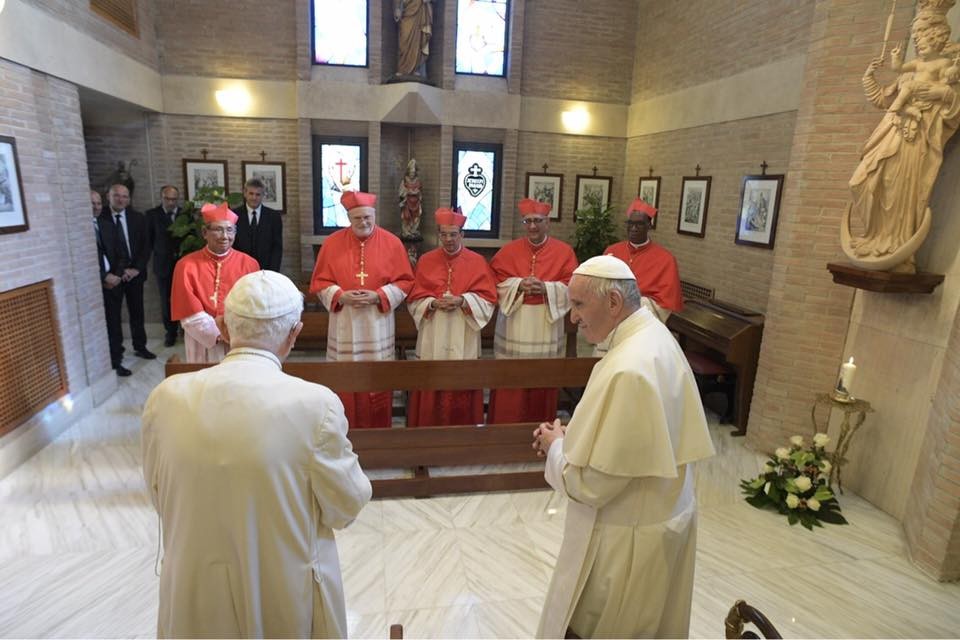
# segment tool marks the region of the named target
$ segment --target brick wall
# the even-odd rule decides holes
[[[511,202],[505,202],[501,215],[503,223],[511,230],[512,237],[519,237],[524,234],[516,208],[516,202],[526,196],[526,173],[543,173],[543,163],[549,164],[548,173],[563,173],[562,207],[560,220],[554,220],[551,224],[550,234],[567,242],[573,243],[575,226],[573,218],[577,174],[591,175],[593,165],[598,167],[598,175],[613,177],[611,201],[618,209],[626,207],[628,197],[632,197],[635,192],[635,184],[625,186],[623,161],[626,151],[626,140],[621,138],[610,138],[527,132],[521,131],[518,136],[518,143],[514,197]]]
[[[921,569],[940,580],[960,580],[960,316],[957,316],[946,351],[939,386],[935,393],[925,436],[904,519],[904,527],[913,560]]]
[[[631,94],[634,102],[731,75],[784,58],[804,53],[815,3],[810,0],[712,0],[693,3],[640,0],[636,23],[638,36]],[[867,12],[881,29],[883,23],[874,7]],[[872,43],[882,34],[874,33]]]
[[[207,0],[201,2],[186,2],[182,0],[156,0],[155,4],[160,67],[163,74],[280,80],[296,79],[298,70],[298,48],[303,53],[302,43],[304,35],[309,43],[309,30],[297,32],[298,4],[309,4],[295,0]],[[300,13],[309,21],[309,13],[304,15],[301,9]]]
[[[594,0],[588,3],[577,0],[526,0],[523,12],[522,94],[561,99],[598,101],[625,104],[630,102],[630,80],[634,57],[635,27],[637,23],[637,3],[633,0]]]
[[[57,314],[70,391],[75,394],[110,372],[110,365],[95,244],[87,187],[88,182],[78,94],[74,85],[0,59],[0,135],[15,136],[29,225],[27,232],[0,235],[0,292],[48,279],[53,279]]]
[[[155,23],[156,9],[153,2],[142,0],[137,1],[138,36],[134,36],[90,9],[88,0],[22,0],[40,8],[80,31],[89,35],[101,43],[153,68],[158,68],[157,41]]]
[[[794,131],[787,186],[778,229],[766,324],[747,437],[758,449],[769,450],[782,445],[791,434],[809,432],[809,407],[814,394],[833,384],[840,360],[849,319],[853,290],[834,284],[824,265],[842,257],[838,235],[841,217],[850,193],[846,184],[858,162],[860,147],[878,121],[878,114],[864,99],[859,79],[871,57],[876,55],[877,20],[872,2],[818,1],[813,19],[802,95]]]
[[[441,132],[439,127],[419,127],[414,130],[413,137],[412,154],[417,160],[422,184],[422,206],[421,233],[426,237],[421,250],[426,251],[437,246],[436,227],[434,217],[435,210],[442,206],[449,206],[450,202],[441,202],[439,198],[441,180],[440,143]],[[396,196],[399,180],[392,177],[393,182],[385,181],[383,187],[384,193],[392,196]]]
[[[677,258],[682,278],[715,288],[717,297],[759,311],[766,311],[773,261],[773,250],[734,244],[742,177],[761,173],[760,163],[766,160],[769,174],[782,174],[787,171],[796,112],[780,114],[632,138],[627,141],[624,195],[631,197],[636,194],[639,178],[649,175],[649,167],[653,167],[654,175],[661,176],[660,206],[657,228],[651,232],[653,239],[670,250]],[[702,168],[701,175],[712,176],[705,238],[680,235],[676,232],[683,176],[693,176],[698,162]],[[785,191],[792,189],[791,178],[787,176]]]
[[[378,211],[377,220],[379,225],[395,234],[400,233],[399,209],[396,205],[396,191],[406,167],[406,163],[411,153],[413,134],[413,129],[405,126],[381,124],[380,151],[381,188],[378,194],[377,207]],[[431,182],[423,169],[421,169],[421,179],[427,183]]]

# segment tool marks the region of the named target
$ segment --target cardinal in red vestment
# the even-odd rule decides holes
[[[492,259],[491,267],[496,277],[500,310],[497,319],[495,339],[495,358],[562,358],[565,350],[565,317],[570,307],[566,288],[578,263],[573,250],[568,244],[549,236],[549,222],[550,204],[524,198],[518,205],[527,236],[506,244]],[[496,389],[491,391],[488,423],[504,423],[552,421],[556,418],[558,389]]]
[[[324,241],[311,278],[310,291],[317,294],[330,313],[327,346],[327,359],[333,361],[381,361],[395,359],[395,309],[401,304],[413,285],[414,276],[404,246],[396,236],[376,225],[376,195],[349,191],[343,194],[341,202],[348,211],[350,227],[337,231]],[[390,428],[392,419],[392,391],[367,393],[339,392],[351,428]]]
[[[417,263],[415,284],[407,299],[407,304],[418,330],[416,357],[422,360],[470,360],[480,357],[481,343],[480,332],[492,317],[497,299],[496,282],[485,258],[463,246],[463,226],[468,218],[448,208],[440,208],[435,213],[441,246],[423,255]],[[461,391],[416,391],[410,393],[407,411],[407,426],[475,425],[483,422],[483,390]]]
[[[223,316],[225,298],[236,281],[246,274],[259,271],[259,265],[253,258],[232,248],[236,233],[237,215],[231,211],[225,202],[219,205],[205,204],[201,211],[204,223],[202,234],[207,246],[185,256],[177,262],[173,276],[171,292],[171,319],[180,321],[185,334],[186,362],[219,363],[225,355],[228,346],[223,340],[215,320]]]
[[[604,254],[615,256],[628,264],[635,275],[641,293],[645,300],[660,319],[665,322],[671,312],[682,311],[683,301],[676,259],[667,249],[649,239],[648,234],[653,217],[657,215],[657,210],[640,198],[636,198],[626,210],[627,240],[611,245],[605,249]]]

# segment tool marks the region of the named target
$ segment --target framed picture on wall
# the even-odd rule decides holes
[[[183,159],[184,183],[186,187],[186,195],[188,200],[195,200],[199,191],[205,188],[219,188],[226,192],[228,188],[227,162],[219,160],[191,159]]]
[[[526,196],[537,201],[550,203],[552,207],[549,217],[552,220],[560,220],[562,211],[562,196],[563,174],[533,173],[528,172]]]
[[[6,136],[0,136],[0,233],[14,233],[26,231],[29,227],[15,138]]]
[[[612,177],[607,176],[581,175],[577,174],[576,179],[575,211],[574,216],[576,220],[576,212],[582,209],[593,206],[598,207],[602,210],[609,205],[612,186]]]
[[[706,221],[708,211],[711,177],[698,176],[696,177],[683,177],[681,198],[679,211],[677,233],[704,238]]]
[[[639,178],[637,196],[655,208],[659,210],[659,204],[661,177],[657,176],[649,176]],[[652,217],[650,228],[655,229],[660,215]]]
[[[772,249],[774,245],[779,208],[784,179],[784,175],[748,175],[743,178],[742,182],[735,243],[743,245]]]
[[[248,162],[244,161],[241,166],[244,177],[244,182],[256,178],[261,180],[264,184],[263,205],[282,212],[286,211],[285,162]]]

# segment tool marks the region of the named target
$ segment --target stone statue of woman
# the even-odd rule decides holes
[[[429,46],[432,33],[432,19],[433,15],[432,0],[394,0],[394,17],[398,25],[398,49],[397,76],[418,76],[426,79],[426,62],[429,56],[430,50]]]
[[[406,239],[418,240],[422,237],[419,230],[422,211],[422,203],[421,198],[422,184],[420,179],[416,159],[410,159],[398,190],[398,197],[401,214],[401,238]]]
[[[864,74],[863,85],[867,99],[875,106],[887,111],[864,147],[860,163],[850,181],[852,196],[841,226],[841,242],[844,253],[857,266],[865,269],[915,273],[914,255],[929,231],[931,215],[928,201],[942,162],[944,146],[960,125],[960,89],[950,68],[960,46],[949,41],[951,31],[945,14],[957,0],[919,0],[917,13],[912,23],[911,33],[917,54],[916,59],[903,65],[899,47],[891,51],[891,68],[901,72],[894,84],[882,88],[875,78],[875,72],[884,62],[882,58],[873,59]],[[860,220],[863,233],[851,234],[850,217]]]

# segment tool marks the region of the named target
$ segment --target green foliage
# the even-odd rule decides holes
[[[747,502],[755,508],[772,510],[786,516],[790,525],[799,524],[812,532],[814,527],[822,527],[824,522],[832,524],[847,524],[829,482],[832,465],[824,448],[830,439],[824,434],[816,434],[813,443],[806,447],[800,435],[792,437],[790,448],[780,448],[769,459],[761,473],[755,478],[740,481],[740,487]]]
[[[592,199],[587,195],[587,206],[576,212],[576,223],[574,249],[579,261],[582,262],[594,256],[601,255],[606,248],[617,240],[616,230],[613,218],[614,207],[610,206],[604,208],[598,199]]]
[[[243,203],[242,193],[225,193],[224,187],[205,187],[198,190],[195,200],[187,200],[177,215],[169,229],[173,236],[181,239],[179,255],[182,256],[201,248],[206,244],[202,236],[203,222],[200,213],[203,204],[219,204],[226,201],[232,209]]]

